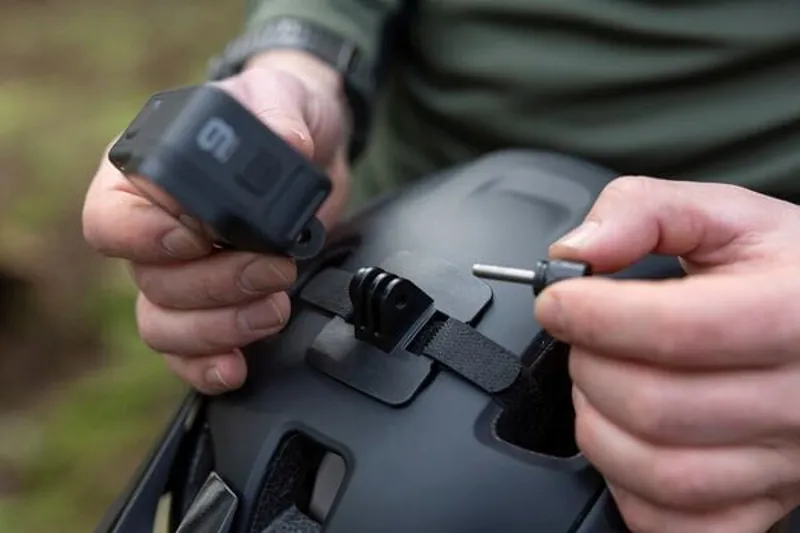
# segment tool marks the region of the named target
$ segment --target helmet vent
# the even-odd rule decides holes
[[[283,439],[269,465],[258,499],[250,532],[255,533],[321,533],[326,519],[337,498],[346,475],[346,464],[342,457],[315,440],[300,432],[292,432]]]
[[[523,362],[533,361],[512,389],[504,394],[505,408],[495,420],[493,433],[501,440],[520,448],[543,455],[564,458],[573,457],[579,453],[574,434],[574,407],[572,401],[572,385],[568,368],[569,346],[558,342],[545,333],[536,339],[523,356]]]

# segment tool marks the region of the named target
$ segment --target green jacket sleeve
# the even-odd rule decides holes
[[[359,45],[361,52],[369,60],[373,62],[377,61],[383,32],[386,23],[402,6],[404,0],[247,0],[246,19],[246,29],[252,29],[275,18],[286,17],[302,18],[352,40]]]

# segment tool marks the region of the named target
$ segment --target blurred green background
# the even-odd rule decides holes
[[[245,0],[229,2],[82,0],[0,0],[0,284],[0,531],[31,533],[58,531],[64,533],[91,531],[153,444],[184,391],[160,359],[140,342],[136,333],[133,287],[124,264],[99,258],[83,242],[80,221],[83,196],[107,143],[128,124],[152,92],[202,81],[207,61],[240,28]]]

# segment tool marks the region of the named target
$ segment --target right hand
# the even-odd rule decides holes
[[[170,367],[180,378],[208,395],[241,387],[248,370],[240,348],[282,330],[290,314],[290,302],[285,291],[296,279],[295,263],[286,257],[220,250],[178,222],[182,215],[177,207],[171,215],[149,202],[131,183],[108,162],[106,152],[88,190],[83,211],[83,229],[87,242],[104,255],[129,260],[139,292],[136,310],[138,328],[144,343],[164,355]],[[317,214],[329,229],[343,209],[347,197],[349,174],[341,80],[334,70],[303,52],[275,51],[255,58],[241,74],[218,83],[274,131],[327,172],[333,183],[333,193]]]

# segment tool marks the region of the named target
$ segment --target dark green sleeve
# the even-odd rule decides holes
[[[247,29],[252,29],[270,20],[281,17],[293,17],[302,18],[328,29],[342,36],[350,38],[359,45],[362,53],[371,61],[375,61],[378,54],[385,23],[402,5],[403,0],[372,0],[368,2],[361,0],[247,0],[246,23]]]

